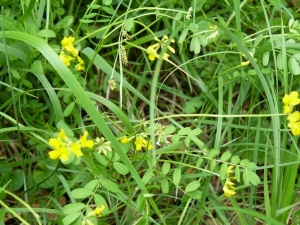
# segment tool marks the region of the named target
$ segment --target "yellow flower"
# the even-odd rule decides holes
[[[60,55],[59,56],[60,58],[66,66],[70,66],[70,61],[74,59],[72,56],[66,55],[64,51],[61,51]]]
[[[76,38],[69,36],[71,37],[66,38],[68,37],[64,37],[62,41],[61,40],[62,48],[62,49],[67,51],[71,53],[74,57],[77,57],[78,55],[78,51],[75,47],[74,49],[73,43],[75,39]]]
[[[76,156],[77,157],[81,157],[83,154],[81,150],[81,146],[77,143],[72,143],[70,147],[72,151]]]
[[[235,194],[237,193],[233,190],[235,190],[234,183],[229,180],[231,179],[227,178],[225,184],[223,188],[224,193],[226,197],[230,197],[234,195]]]
[[[85,148],[85,147],[89,148],[93,148],[94,144],[95,143],[91,140],[87,140],[88,132],[86,131],[85,130],[84,134],[80,139],[81,147]]]
[[[231,165],[232,166],[228,166],[227,171],[227,176],[231,176],[229,175],[234,172],[233,171],[232,169],[235,167]]]
[[[283,113],[288,114],[290,114],[291,113],[293,108],[290,106],[284,106],[284,108]]]
[[[291,95],[285,94],[285,95],[282,100],[282,102],[283,102],[285,106],[294,106],[299,104],[300,103],[300,99],[298,97],[299,94],[297,93],[299,92],[293,91],[289,94]]]
[[[294,123],[300,120],[300,112],[298,111],[297,111],[293,112],[293,113],[288,115],[287,118],[287,119],[290,123]]]
[[[78,56],[77,55],[77,59],[79,63],[75,66],[75,69],[78,71],[83,71],[85,69],[83,65],[84,65],[84,61]]]
[[[84,155],[83,154],[81,150],[81,149],[86,147],[88,148],[92,148],[94,144],[95,143],[91,140],[87,140],[88,133],[89,132],[85,131],[83,136],[81,137],[79,141],[74,142],[69,139],[66,135],[63,129],[59,132],[57,138],[50,138],[49,141],[49,145],[55,149],[51,151],[48,154],[50,158],[50,159],[54,160],[59,159],[63,162],[69,160],[71,154],[76,154],[74,155],[78,158]]]
[[[96,207],[93,211],[94,214],[100,217],[101,217],[101,213],[103,212],[105,208],[104,205],[103,205]]]
[[[145,139],[141,137],[137,137],[135,142],[136,148],[137,151],[141,150],[141,149],[143,145],[144,141],[147,141]]]
[[[149,54],[149,59],[152,61],[156,60],[155,59],[155,58],[159,58],[159,54],[158,56],[157,51],[159,48],[163,48],[166,43],[168,40],[168,36],[164,35],[162,39],[160,41],[157,37],[153,38],[159,43],[156,43],[152,45],[147,48],[147,54]],[[174,54],[175,52],[174,48],[171,47],[171,46],[167,46],[168,50]],[[169,55],[170,54],[164,53],[163,58],[164,59],[168,59]],[[171,39],[172,44],[173,43],[175,42],[174,39]]]
[[[148,141],[146,141],[142,136],[138,136],[140,137],[137,137],[135,143],[137,152],[138,151],[142,149],[142,148],[146,148],[148,150],[152,150],[153,147],[150,140]]]
[[[123,136],[121,140],[121,143],[126,144],[130,142],[134,137],[131,137],[129,138],[125,136]]]
[[[55,160],[59,158],[62,162],[66,161],[68,160],[70,156],[70,152],[63,146],[61,147],[56,149],[49,152],[48,154],[50,158],[50,159]]]
[[[296,136],[300,135],[300,122],[292,122],[294,123],[289,123],[288,125],[290,128],[293,135]]]

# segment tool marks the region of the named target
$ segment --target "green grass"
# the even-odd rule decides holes
[[[0,65],[2,69],[0,73],[0,147],[0,224],[60,224],[64,225],[97,224],[183,224],[298,224],[300,220],[299,211],[299,179],[297,179],[299,162],[298,137],[292,134],[287,115],[283,114],[282,98],[293,91],[300,91],[297,77],[300,73],[298,4],[282,1],[263,2],[198,0],[188,1],[70,1],[1,1]],[[75,57],[67,67],[59,56],[62,50],[70,56],[74,57],[61,42],[63,37],[75,36],[75,42],[70,45],[76,48],[84,62],[85,71],[77,71]],[[69,155],[67,160],[51,159],[48,153],[56,149],[61,154],[64,145]],[[95,145],[91,148],[85,147],[82,137],[84,131],[88,131],[88,140],[92,140]],[[149,45],[157,51],[152,62],[149,57]],[[230,197],[225,197],[223,186],[235,191]],[[82,156],[75,157],[75,146],[81,146]],[[62,128],[69,140],[57,137]],[[61,143],[59,147],[51,145],[51,138]],[[164,41],[158,50],[156,37]],[[235,189],[227,185],[229,181],[234,183]],[[176,50],[171,54],[169,46]],[[298,106],[294,106],[293,111],[298,110]],[[231,164],[233,172],[229,174]]]

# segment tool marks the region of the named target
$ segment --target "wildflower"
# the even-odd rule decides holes
[[[102,205],[100,206],[95,209],[94,209],[93,213],[94,211],[95,215],[99,216],[100,217],[102,212],[104,211],[105,207]]]
[[[59,56],[60,58],[66,66],[70,66],[70,61],[74,59],[72,56],[66,55],[64,51],[61,51],[60,55]]]
[[[153,38],[159,43],[156,43],[152,45],[147,48],[147,54],[149,54],[149,59],[152,61],[154,61],[156,56],[156,58],[159,58],[159,54],[158,56],[157,52],[159,48],[163,48],[165,44],[166,44],[168,40],[168,36],[164,35],[162,39],[160,41],[157,37]],[[171,47],[171,46],[167,46],[168,50],[174,54],[175,52],[174,48]],[[168,59],[169,55],[170,54],[164,53],[163,58],[164,59]],[[175,43],[175,40],[173,39],[170,40],[172,41],[170,42]]]
[[[77,57],[78,55],[78,51],[73,45],[73,41],[74,43],[75,38],[70,36],[71,37],[66,38],[68,37],[64,37],[62,41],[61,40],[62,48],[62,49],[67,51],[71,53],[74,57]]]
[[[94,142],[91,140],[87,140],[88,133],[89,132],[85,131],[83,136],[80,138],[80,142],[82,147],[93,148]]]
[[[292,134],[295,136],[296,136],[300,135],[300,122],[292,122],[294,123],[289,123],[288,125],[291,130]]]
[[[284,104],[284,108],[283,112],[286,114],[288,114],[292,112],[293,106],[300,104],[300,99],[297,97],[299,96],[298,92],[294,91],[292,91],[289,95],[287,94],[286,93],[282,100],[282,101]]]
[[[235,193],[235,189],[234,185],[236,185],[231,181],[236,178],[235,177],[231,177],[231,175],[233,172],[233,170],[231,170],[235,167],[231,165],[232,166],[228,166],[226,173],[227,173],[226,179],[223,189],[224,193],[226,197],[230,197],[234,195],[236,192]]]
[[[75,66],[75,69],[78,71],[83,71],[85,69],[83,65],[84,65],[84,61],[80,58],[82,57],[77,56],[77,59],[79,63]]]
[[[246,66],[250,64],[250,61],[244,61],[246,62],[241,62],[241,66]],[[254,56],[252,52],[249,52],[249,53],[253,59],[253,55]],[[243,55],[244,57],[246,56],[244,55]]]
[[[129,138],[125,136],[123,136],[121,140],[121,143],[126,144],[130,142],[134,137],[131,137]]]
[[[71,141],[66,135],[63,129],[62,128],[57,137],[58,138],[50,138],[48,142],[50,146],[54,148],[54,150],[50,151],[48,154],[50,158],[50,159],[54,160],[59,159],[63,162],[68,161],[72,153],[73,155],[74,153],[77,158],[83,156],[83,154],[81,150],[81,148],[92,148],[93,146],[93,141],[91,140],[86,140],[86,139],[88,135],[87,131],[85,131],[83,137],[81,137],[79,141],[75,142]]]
[[[230,197],[234,195],[235,194],[237,193],[233,190],[235,190],[234,183],[229,180],[231,179],[227,178],[226,177],[226,181],[225,184],[223,188],[224,193],[226,197]]]
[[[188,10],[187,14],[186,15],[186,19],[188,20],[192,17],[191,12],[192,14],[193,9],[191,6]]]
[[[142,149],[142,148],[146,148],[147,150],[151,150],[153,147],[150,140],[148,141],[145,140],[142,136],[138,136],[136,139],[135,143],[136,147],[137,152],[138,151]]]
[[[109,141],[105,141],[105,139],[103,137],[99,138],[97,136],[95,145],[98,147],[96,149],[100,155],[102,152],[105,156],[107,153],[107,151],[112,151],[111,144],[111,142]]]
[[[291,123],[294,123],[300,120],[300,112],[298,111],[293,112],[295,113],[290,114],[287,116],[287,120]]]

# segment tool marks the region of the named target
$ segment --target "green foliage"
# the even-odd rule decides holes
[[[92,224],[249,224],[299,224],[298,202],[299,182],[297,178],[299,162],[298,139],[288,132],[292,125],[282,113],[282,97],[294,90],[299,91],[300,58],[299,45],[300,24],[297,3],[273,0],[267,5],[262,1],[253,5],[248,2],[204,0],[184,1],[83,1],[67,0],[31,1],[2,1],[0,45],[0,103],[0,163],[0,221],[15,220],[8,223],[73,225]],[[65,132],[67,138],[63,137],[61,130]],[[51,219],[51,213],[57,215]]]

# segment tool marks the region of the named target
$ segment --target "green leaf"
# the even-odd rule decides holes
[[[201,165],[203,161],[203,157],[201,156],[199,156],[196,162],[196,166],[195,164],[196,167],[200,167],[200,165]]]
[[[198,24],[192,23],[189,25],[189,29],[194,33],[197,33],[198,31],[198,26],[199,28]]]
[[[249,171],[251,170],[248,169],[246,167],[243,173],[243,181],[247,187],[249,185],[250,181]]]
[[[190,198],[198,200],[201,199],[202,193],[200,190],[196,190],[191,192],[186,193]]]
[[[239,156],[233,156],[231,159],[231,163],[233,164],[237,164],[236,165],[240,163],[240,159]]]
[[[168,179],[164,177],[161,182],[161,185],[162,191],[164,194],[168,194],[169,192],[169,184]]]
[[[257,168],[257,165],[253,162],[249,162],[246,167],[250,169]]]
[[[181,179],[181,169],[179,168],[175,168],[173,174],[173,182],[175,186],[179,186],[178,185]]]
[[[199,54],[201,50],[201,47],[200,42],[197,36],[193,36],[190,43],[190,51],[194,51],[194,54]]]
[[[93,180],[91,181],[86,184],[84,188],[91,191],[94,191],[97,186],[99,182],[98,180]]]
[[[281,53],[280,52],[277,56],[277,67],[279,70],[283,70],[284,68],[283,54]]]
[[[264,36],[265,35],[262,34],[258,35],[255,39],[253,47],[257,47],[264,38]]]
[[[119,191],[119,188],[117,184],[109,180],[104,178],[100,178],[100,182],[102,186],[103,184],[103,188],[104,187],[109,191],[115,193]]]
[[[196,136],[202,133],[202,130],[200,128],[197,128],[193,129],[190,133],[189,131],[188,136]]]
[[[86,19],[90,19],[98,15],[98,13],[91,13],[86,15],[82,18]]]
[[[260,183],[260,179],[258,175],[254,172],[250,170],[249,171],[249,177],[250,183],[251,183],[255,186],[256,186]]]
[[[19,169],[16,169],[13,173],[11,179],[11,183],[10,181],[9,185],[13,192],[14,191],[15,191],[19,189],[23,186],[24,182],[24,175],[23,170]]]
[[[64,117],[68,117],[72,112],[74,108],[75,104],[75,102],[71,102],[66,108],[63,113]]]
[[[79,19],[79,22],[85,24],[90,23],[94,23],[94,20],[88,19]]]
[[[263,66],[267,66],[269,64],[270,52],[271,51],[265,51],[263,54],[262,58]]]
[[[225,180],[227,175],[227,170],[228,166],[226,162],[224,163],[223,163],[220,169],[220,180]]]
[[[181,44],[183,43],[186,38],[187,35],[189,30],[188,28],[187,28],[183,30],[179,38],[178,43]]]
[[[102,7],[103,10],[107,13],[111,15],[113,15],[115,13],[114,9],[107,7]]]
[[[216,165],[216,160],[214,159],[213,158],[210,162],[210,171],[214,171],[214,169]]]
[[[294,76],[295,75],[299,75],[300,73],[300,69],[299,62],[295,60],[292,56],[289,60],[289,65],[290,69]]]
[[[197,35],[197,37],[199,41],[200,45],[205,46],[207,45],[207,39],[202,35]]]
[[[104,166],[107,166],[108,162],[106,158],[101,154],[99,154],[96,152],[95,151],[93,155],[97,161]]]
[[[275,9],[279,10],[280,8],[280,0],[269,0],[269,2],[273,5]]]
[[[170,163],[168,162],[164,162],[163,166],[162,167],[162,172],[165,176],[170,170]]]
[[[209,151],[207,157],[209,158],[213,158],[217,156],[220,152],[219,149],[213,149]]]
[[[98,9],[102,7],[99,5],[87,5],[88,8],[93,9]]]
[[[56,37],[56,33],[54,31],[47,29],[42,29],[44,30],[40,30],[37,34],[38,36],[47,38],[52,37]]]
[[[139,212],[143,212],[145,211],[145,207],[146,203],[145,198],[143,194],[144,193],[140,193],[136,201],[137,208]]]
[[[164,129],[164,133],[168,135],[171,134],[176,131],[176,127],[174,126],[169,126]]]
[[[129,172],[128,168],[122,163],[118,162],[114,162],[113,165],[114,169],[120,174],[125,175]]]
[[[74,222],[81,214],[80,212],[78,212],[70,214],[63,218],[63,223],[64,225],[68,225]]]
[[[65,205],[63,208],[63,213],[66,214],[66,215],[75,213],[82,210],[84,208],[85,208],[86,205],[83,203],[72,203]]]
[[[131,31],[132,27],[133,29],[134,22],[133,18],[130,18],[126,19],[126,20],[124,24],[124,29],[127,31]]]
[[[231,155],[232,155],[230,151],[225,151],[222,155],[220,159],[220,161],[224,161],[224,162],[230,159]]]
[[[199,181],[193,181],[189,183],[186,187],[184,192],[186,193],[195,191],[196,190],[200,187],[200,185]]]
[[[76,199],[79,199],[86,198],[92,195],[93,193],[94,192],[88,189],[82,188],[78,188],[72,191],[71,192],[71,196]]]
[[[240,182],[240,169],[237,165],[235,168],[235,177],[237,182]]]
[[[172,143],[176,143],[179,142],[180,138],[181,137],[177,134],[176,134],[172,136],[171,139]]]
[[[103,4],[106,5],[111,5],[112,1],[113,0],[103,0]]]
[[[241,160],[240,165],[244,167],[246,167],[248,165],[249,161],[248,159],[243,159],[245,160]]]
[[[150,169],[148,170],[147,171],[144,175],[142,179],[142,182],[145,184],[147,184],[153,176],[153,170]]]
[[[178,131],[178,135],[182,136],[187,135],[188,135],[189,132],[191,132],[191,128],[190,127],[186,127],[184,128],[183,128]]]

